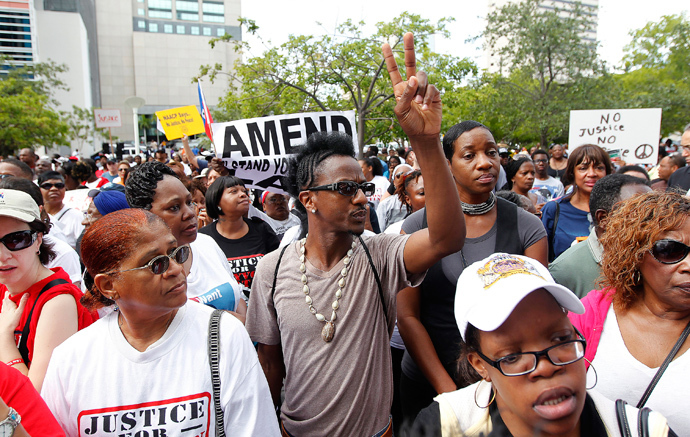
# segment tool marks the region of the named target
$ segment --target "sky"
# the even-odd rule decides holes
[[[321,35],[333,32],[336,26],[349,18],[355,21],[366,21],[365,31],[371,31],[376,23],[389,21],[404,11],[417,14],[434,22],[445,16],[453,16],[456,20],[448,26],[452,38],[436,38],[434,49],[438,52],[472,59],[481,68],[486,68],[486,62],[479,42],[469,43],[465,40],[479,35],[484,27],[488,0],[481,0],[448,2],[443,0],[399,0],[395,2],[376,0],[349,0],[342,2],[318,0],[293,0],[288,2],[276,0],[241,0],[241,13],[243,17],[255,20],[264,41],[270,41],[274,47],[286,41],[289,35]],[[647,22],[659,20],[660,16],[690,11],[690,3],[686,0],[599,0],[599,15],[598,38],[600,42],[599,54],[611,66],[620,65],[624,46],[630,42],[629,31],[643,27]],[[250,36],[245,35],[244,39],[252,45],[250,54],[259,55],[263,50],[260,42]]]

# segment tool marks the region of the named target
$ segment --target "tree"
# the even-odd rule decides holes
[[[93,142],[97,134],[101,136],[106,134],[108,130],[95,127],[95,118],[93,109],[81,108],[73,104],[72,112],[63,112],[62,117],[68,128],[67,133],[69,138],[77,141],[78,145],[78,150],[83,150],[83,144]]]
[[[53,63],[39,63],[31,66],[17,67],[8,58],[2,58],[1,67],[6,73],[0,75],[0,154],[12,154],[19,149],[41,145],[68,144],[67,139],[68,126],[63,120],[56,103],[52,97],[52,90],[60,88],[66,89],[64,83],[60,81],[58,75],[66,70],[66,66]]]
[[[663,108],[662,134],[669,134],[683,128],[690,120],[690,76],[688,70],[690,63],[690,22],[685,14],[663,16],[659,22],[650,22],[642,28],[631,32],[632,41],[625,47],[624,67],[626,72],[620,76],[623,98],[628,107],[659,107]]]
[[[591,27],[591,7],[575,2],[564,8],[554,5],[553,9],[542,8],[539,0],[526,0],[516,3],[510,3],[487,15],[487,26],[483,34],[485,41],[485,49],[490,51],[500,67],[500,75],[487,75],[481,87],[488,86],[482,96],[491,103],[493,118],[502,117],[500,123],[508,137],[516,135],[537,137],[542,145],[546,145],[556,138],[563,138],[567,133],[569,110],[590,108],[592,93],[598,85],[593,79],[604,73],[603,64],[597,59],[596,42],[583,38]],[[496,115],[507,110],[506,114]]]
[[[403,13],[389,23],[377,23],[375,32],[368,36],[362,34],[363,22],[355,23],[349,20],[338,26],[334,34],[319,37],[309,36],[292,36],[281,46],[268,49],[263,55],[249,58],[243,63],[238,62],[230,73],[231,83],[227,96],[221,100],[222,118],[246,118],[270,115],[313,111],[356,110],[358,138],[361,155],[364,145],[374,141],[404,143],[404,135],[395,121],[390,100],[394,97],[380,48],[387,41],[395,51],[402,41],[402,35],[408,31],[414,32],[417,53],[421,54],[419,64],[424,70],[428,70],[441,89],[449,90],[459,86],[462,78],[476,67],[470,61],[432,53],[429,49],[429,39],[432,34],[449,35],[445,28],[446,18],[434,24],[415,14]],[[212,80],[222,70],[223,66],[203,66],[197,79],[207,74]],[[254,22],[244,20],[251,32],[259,31]],[[236,42],[238,50],[246,50],[247,46]],[[211,42],[232,41],[227,37]],[[447,75],[440,74],[445,68]]]

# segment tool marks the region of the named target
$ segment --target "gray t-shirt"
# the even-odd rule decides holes
[[[420,316],[437,349],[437,353],[443,363],[454,363],[457,358],[457,342],[454,337],[460,338],[453,312],[455,307],[450,303],[454,296],[447,296],[440,291],[432,296],[423,296],[423,301]],[[441,264],[443,273],[449,282],[455,286],[465,266],[468,266],[487,257],[495,252],[496,240],[499,236],[500,225],[497,220],[489,231],[484,235],[474,238],[466,238],[463,249],[442,259]],[[546,232],[541,221],[534,215],[521,208],[517,208],[517,229],[523,251],[541,239],[546,237]],[[426,379],[410,355],[406,351],[402,364],[402,369],[406,376],[419,381]],[[402,229],[407,235],[423,228],[424,209],[409,216],[405,221]]]
[[[309,311],[302,288],[298,242],[288,246],[281,260],[273,298],[271,292],[279,250],[268,254],[258,264],[253,283],[246,328],[254,342],[270,345],[281,344],[286,371],[285,398],[281,411],[281,419],[290,434],[302,436],[345,435],[373,435],[388,423],[393,394],[393,385],[389,342],[391,329],[396,317],[395,293],[406,287],[419,285],[425,274],[412,275],[405,271],[403,252],[408,236],[381,234],[370,238],[364,237],[381,280],[388,314],[384,316],[377,285],[366,255],[359,243],[354,251],[335,322],[335,336],[329,344],[320,337],[323,326]],[[329,319],[343,264],[342,260],[327,273],[318,269],[306,260],[307,276],[314,307]]]

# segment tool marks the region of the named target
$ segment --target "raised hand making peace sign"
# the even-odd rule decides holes
[[[442,116],[442,107],[440,93],[434,85],[428,84],[427,74],[416,69],[413,33],[406,33],[403,38],[404,52],[404,58],[407,81],[403,81],[391,48],[389,44],[383,44],[382,49],[388,71],[392,82],[397,103],[394,110],[400,125],[411,140],[414,137],[439,136],[440,132]]]

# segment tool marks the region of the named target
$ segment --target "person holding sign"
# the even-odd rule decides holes
[[[313,436],[319,435],[350,436],[393,435],[389,417],[393,394],[389,340],[395,321],[395,300],[398,289],[420,283],[426,270],[445,255],[458,251],[464,243],[465,227],[460,203],[441,147],[440,134],[442,108],[440,94],[435,86],[428,83],[426,74],[416,70],[413,36],[410,32],[404,36],[407,81],[403,81],[390,46],[385,43],[383,51],[397,101],[394,111],[415,152],[424,175],[429,228],[409,235],[384,234],[362,239],[366,218],[366,196],[373,193],[374,187],[365,177],[355,157],[351,138],[344,133],[314,133],[291,162],[287,185],[291,194],[299,200],[298,207],[307,213],[308,235],[301,240],[265,256],[257,267],[247,319],[247,330],[258,346],[258,353],[276,404],[280,404],[282,384],[285,377],[285,397],[280,416],[284,435]]]

